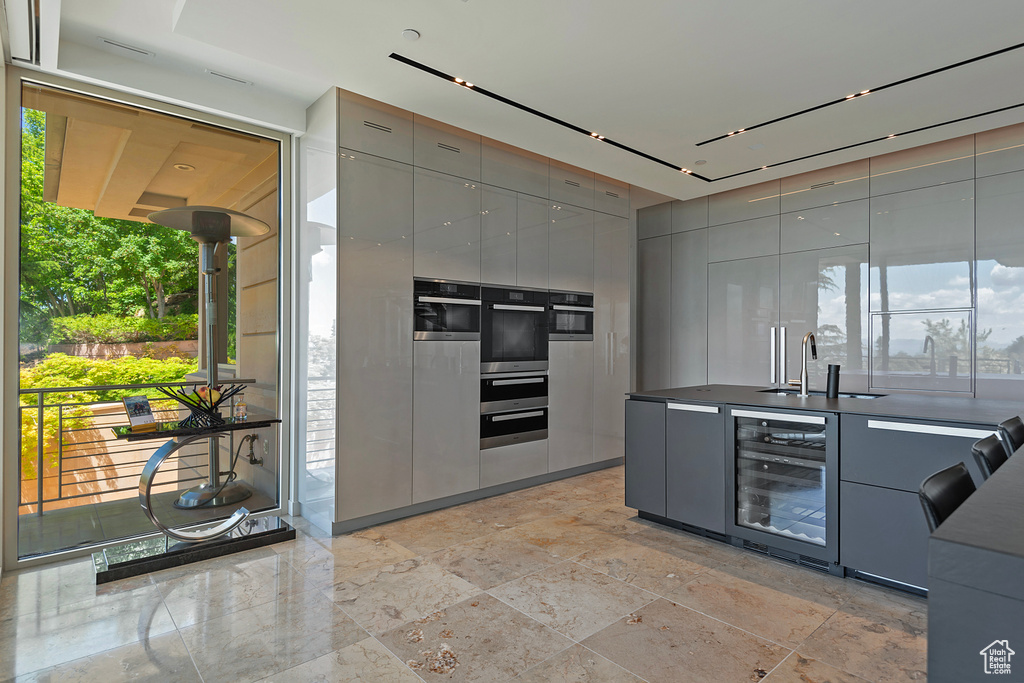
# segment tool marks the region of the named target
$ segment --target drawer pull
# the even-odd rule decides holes
[[[869,429],[874,429],[946,436],[969,438],[977,440],[993,434],[996,430],[985,430],[911,423],[895,422],[876,420],[868,420],[867,425]]]
[[[498,415],[491,418],[492,422],[497,422],[530,418],[535,417],[541,417],[545,415],[544,411],[530,411],[532,412]]]
[[[759,419],[774,420],[780,420],[808,424],[826,424],[826,418],[821,416],[792,414],[753,411],[737,409],[733,409],[730,414],[735,417],[747,417]]]
[[[438,142],[437,145],[438,148],[442,149],[456,153],[461,153],[461,149],[453,146]]]
[[[539,377],[535,378],[516,379],[498,380],[492,381],[492,386],[499,386],[518,385],[542,383],[546,381],[546,377]]]
[[[668,409],[673,410],[706,413],[712,413],[717,414],[720,410],[718,406],[714,406],[695,404],[686,404],[669,402],[667,405]]]
[[[393,133],[392,128],[379,124],[369,121],[363,121],[364,126],[365,126],[378,131],[388,133]]]

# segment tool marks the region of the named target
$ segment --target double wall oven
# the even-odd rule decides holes
[[[482,291],[480,421],[480,449],[486,449],[546,439],[548,424],[548,292],[543,290],[483,286]]]

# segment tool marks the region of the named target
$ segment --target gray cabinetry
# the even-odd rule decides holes
[[[662,517],[666,517],[666,403],[659,401],[646,401],[631,399],[626,402],[625,465],[625,506]]]
[[[549,161],[549,197],[554,204],[567,204],[588,209],[594,209],[595,173],[553,160]]]
[[[416,114],[414,122],[414,164],[419,168],[425,168],[471,180],[480,181],[481,165],[481,139],[478,135]]]
[[[570,205],[552,203],[550,212],[549,239],[549,289],[585,292],[592,292],[594,283],[594,214],[592,210]]]
[[[594,207],[596,211],[625,218],[629,217],[629,185],[600,175],[595,175],[595,202]]]
[[[920,483],[934,472],[964,461],[977,483],[982,480],[970,453],[973,442],[993,432],[990,426],[844,414],[841,418],[841,434],[840,563],[851,569],[921,587],[927,586],[927,551],[928,531],[917,495]]]
[[[409,164],[413,164],[413,113],[342,90],[338,90],[338,143],[341,147]]]
[[[549,228],[548,201],[519,192],[517,199],[516,286],[544,289],[548,289],[549,277]]]
[[[405,506],[411,504],[412,444],[412,358],[413,354],[412,247],[408,238],[412,229],[413,167],[362,153],[340,158],[339,184],[348,200],[338,203],[337,268],[337,444],[337,522]],[[388,201],[381,201],[381,188],[388,188]]]
[[[691,386],[705,384],[707,380],[708,360],[708,330],[704,323],[708,318],[708,229],[692,230],[671,235],[671,286],[672,290],[670,319],[671,325],[671,378],[664,386]]]
[[[594,461],[599,462],[623,456],[625,394],[629,391],[629,280],[628,219],[597,213],[595,220],[594,342],[593,390],[594,412]]]
[[[548,181],[549,171],[547,158],[484,137],[481,142],[481,179],[484,183],[547,199],[548,194]]]
[[[709,264],[708,272],[708,382],[714,384],[768,384],[773,382],[773,337],[779,324],[779,256],[766,256]]]
[[[481,227],[480,278],[483,283],[515,286],[517,273],[517,226],[518,200],[516,192],[497,187],[485,185],[482,190],[480,216]]]
[[[548,440],[540,440],[480,450],[480,487],[483,488],[545,474],[548,470]]]
[[[549,386],[548,465],[551,472],[591,463],[594,456],[593,390],[594,386],[594,344],[590,341],[560,341],[549,343]]]
[[[476,408],[480,401],[480,341],[418,341],[414,343],[413,414],[412,426],[416,437],[413,443],[412,456],[413,469],[412,474],[413,504],[477,489],[480,485],[479,434],[480,417]]]
[[[672,305],[672,236],[664,236],[638,241],[637,276],[638,288],[637,297],[639,342],[636,355],[637,369],[636,389],[656,389],[670,386],[672,348],[671,343],[671,317],[667,313]],[[699,319],[698,324],[705,322]]]
[[[666,518],[725,534],[726,499],[725,416],[721,405],[691,404],[668,402],[666,416],[665,460]]]
[[[472,183],[451,175],[415,168],[415,236],[414,275],[421,277],[476,282],[480,282],[481,190],[479,183]],[[384,200],[378,193],[375,200],[385,203],[391,199]]]

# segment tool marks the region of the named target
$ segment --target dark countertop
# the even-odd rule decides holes
[[[929,576],[1024,601],[1024,494],[1024,447],[1009,459],[964,502],[932,535],[929,542]]]
[[[847,398],[827,399],[821,396],[802,397],[759,392],[767,387],[726,385],[705,385],[699,386],[635,392],[627,394],[632,398],[653,400],[735,404],[780,409],[793,409],[890,417],[945,421],[990,426],[994,426],[1010,417],[1024,413],[1024,402],[1018,402],[947,396],[929,396],[917,394],[890,394],[872,399]]]

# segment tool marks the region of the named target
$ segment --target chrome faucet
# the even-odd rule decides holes
[[[809,332],[804,337],[801,344],[802,352],[800,383],[800,396],[805,397],[809,396],[809,392],[807,350],[807,343],[810,341],[811,354],[813,359],[817,359],[815,339],[813,333]]]

